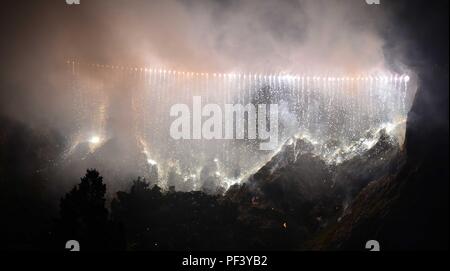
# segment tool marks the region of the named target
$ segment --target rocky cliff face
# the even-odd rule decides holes
[[[252,176],[245,184],[232,187],[228,190],[226,197],[239,204],[241,211],[241,221],[253,221],[253,227],[288,227],[296,238],[298,248],[305,248],[309,245],[307,241],[317,234],[341,221],[342,216],[351,210],[349,206],[357,194],[368,184],[382,177],[396,175],[404,163],[404,153],[400,148],[397,142],[382,129],[375,135],[371,134],[371,139],[376,138],[376,143],[348,160],[338,163],[328,163],[323,156],[313,154],[313,145],[301,138],[292,138],[284,146],[270,161]],[[262,219],[259,213],[268,213],[273,212],[273,216]],[[361,144],[362,141],[354,144]]]
[[[401,53],[402,62],[416,71],[420,84],[413,106],[408,116],[404,149],[400,152],[393,147],[377,157],[377,147],[373,151],[375,156],[364,155],[356,157],[334,168],[328,167],[315,157],[304,155],[294,162],[286,160],[285,156],[277,158],[261,169],[249,182],[246,186],[229,191],[230,196],[246,194],[241,200],[258,198],[257,206],[277,206],[282,214],[308,229],[308,234],[303,236],[305,241],[300,247],[304,249],[329,250],[364,250],[366,241],[374,239],[379,241],[382,250],[410,249],[448,249],[448,193],[449,189],[448,158],[448,95],[449,91],[448,52],[448,2],[439,1],[419,2],[406,5],[391,4],[394,26],[381,31],[386,37],[386,55],[398,58]],[[409,40],[408,44],[403,44],[400,51],[398,40]],[[282,166],[273,171],[273,165],[281,161]],[[379,159],[391,158],[390,163],[384,163]]]
[[[365,187],[353,201],[341,220],[320,233],[310,244],[310,248],[319,249],[363,249],[366,241],[373,239],[380,241],[382,250],[414,249],[425,249],[429,250],[448,249],[448,193],[449,189],[448,150],[448,113],[449,74],[448,66],[448,2],[432,1],[425,3],[415,2],[401,8],[394,8],[393,13],[397,17],[395,27],[385,31],[387,42],[386,51],[390,53],[399,53],[393,49],[399,45],[395,42],[405,37],[411,42],[403,48],[403,61],[417,72],[420,84],[413,106],[408,116],[405,147],[407,155],[404,167],[396,174],[385,176]],[[429,30],[434,29],[442,34]]]
[[[366,241],[374,239],[380,242],[382,249],[388,250],[407,249],[428,249],[432,250],[448,248],[448,132],[445,128],[428,123],[423,118],[424,114],[418,119],[416,113],[424,109],[425,105],[417,98],[411,114],[416,117],[408,123],[406,136],[407,162],[398,173],[384,176],[366,186],[353,201],[339,222],[320,233],[311,244],[312,249],[363,249]],[[419,95],[424,95],[423,91],[434,91],[428,88],[419,90]],[[446,87],[444,83],[439,87],[448,88],[448,81]],[[425,79],[428,74],[423,74]]]

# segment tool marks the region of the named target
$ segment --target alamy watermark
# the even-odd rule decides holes
[[[372,251],[380,251],[380,243],[376,240],[370,240],[366,242],[365,247],[367,250]]]
[[[365,2],[369,5],[373,5],[374,4],[379,5],[380,4],[380,0],[365,0]]]
[[[193,96],[192,113],[188,104],[174,104],[170,109],[170,116],[177,118],[171,123],[170,130],[170,136],[174,139],[204,139],[208,140],[217,139],[256,139],[267,142],[260,142],[260,150],[273,150],[277,148],[278,144],[278,104],[245,104],[224,104],[224,110],[217,104],[210,103],[202,106],[201,96]],[[208,118],[204,121],[203,122],[203,118]]]
[[[65,0],[66,2],[66,4],[71,5],[76,4],[74,5],[79,5],[80,4],[80,0]]]
[[[65,0],[65,2],[69,5],[78,4],[76,5],[80,4],[80,0]],[[370,5],[375,4],[380,4],[380,0],[365,0],[366,3]]]
[[[65,245],[65,249],[69,251],[80,251],[80,243],[76,240],[71,240],[67,241]]]
[[[76,5],[80,4],[80,0],[65,0],[65,2],[69,5],[78,4]],[[366,3],[370,5],[375,4],[380,4],[380,0],[365,0]]]

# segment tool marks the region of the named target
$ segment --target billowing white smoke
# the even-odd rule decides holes
[[[330,163],[339,163],[368,149],[376,143],[377,130],[384,128],[390,133],[397,132],[401,144],[406,116],[412,101],[413,87],[409,87],[411,79],[408,75],[337,76],[339,77],[306,75],[198,73],[158,69],[101,65],[92,65],[70,62],[74,92],[84,98],[77,107],[81,114],[76,145],[82,137],[93,149],[109,138],[121,136],[116,129],[107,129],[107,92],[122,93],[122,99],[130,102],[129,136],[141,150],[149,171],[157,169],[162,183],[182,185],[187,189],[198,189],[210,178],[226,187],[242,180],[257,167],[269,159],[288,138],[294,136],[303,138],[315,147],[314,152]],[[278,146],[270,151],[261,151],[258,147],[261,140],[247,138],[242,139],[174,139],[169,133],[171,124],[175,118],[168,115],[173,104],[187,104],[192,112],[193,96],[200,96],[204,103],[214,103],[222,107],[226,104],[277,104],[279,108],[278,117]],[[87,72],[97,78],[97,84],[84,80],[82,74]],[[121,84],[113,83],[120,77]],[[104,86],[103,91],[99,90],[99,86]],[[202,117],[203,122],[210,117]]]
[[[169,179],[180,179],[190,184],[185,187],[198,188],[209,178],[229,184],[243,179],[247,174],[270,158],[273,152],[260,151],[256,140],[203,140],[175,141],[168,135],[170,122],[169,107],[176,103],[192,104],[192,95],[200,95],[205,103],[277,103],[279,107],[279,144],[294,135],[309,138],[318,145],[336,146],[333,150],[338,151],[368,136],[364,132],[396,124],[403,125],[415,91],[414,73],[397,63],[395,69],[388,65],[383,52],[384,42],[375,28],[386,19],[363,0],[336,1],[322,0],[177,1],[173,0],[139,1],[85,1],[80,6],[89,25],[83,25],[84,21],[76,21],[66,25],[53,42],[72,54],[63,56],[76,62],[68,65],[69,74],[58,74],[54,76],[55,89],[67,88],[77,98],[59,102],[68,111],[77,113],[64,118],[64,127],[69,123],[76,123],[71,134],[73,146],[85,141],[93,152],[111,138],[128,138],[136,144],[144,156],[145,172],[157,169],[163,184],[170,183]],[[79,38],[79,29],[90,29],[94,32],[95,44],[88,38]],[[336,162],[347,155],[334,155],[331,149],[322,153]],[[395,129],[402,143],[403,129]],[[389,58],[389,63],[397,61]]]

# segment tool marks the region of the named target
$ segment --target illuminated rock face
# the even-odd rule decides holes
[[[408,75],[341,76],[337,77],[302,75],[196,73],[153,69],[129,68],[110,66],[84,65],[70,62],[72,82],[71,89],[80,97],[76,101],[79,115],[74,145],[84,141],[90,143],[92,152],[110,138],[126,137],[137,145],[148,168],[157,170],[160,184],[182,186],[184,190],[199,189],[212,182],[226,188],[247,178],[264,164],[286,144],[291,144],[298,138],[312,145],[309,153],[321,157],[328,165],[339,164],[375,146],[380,130],[396,137],[398,146],[403,143],[405,119],[414,95],[414,82]],[[221,139],[176,140],[170,137],[170,126],[175,117],[170,117],[170,108],[175,104],[185,104],[191,107],[193,96],[199,96],[204,103],[219,105],[222,109],[228,104],[278,104],[278,148],[272,151],[260,151],[260,139]],[[127,101],[120,108],[110,101]]]
[[[369,183],[377,183],[378,179],[394,176],[403,168],[405,161],[404,152],[401,152],[395,139],[381,130],[378,135],[378,141],[371,149],[360,152],[354,156],[339,164],[331,165],[325,162],[321,157],[312,154],[314,146],[302,139],[291,139],[291,144],[287,144],[267,163],[249,178],[247,182],[241,185],[234,185],[225,193],[225,197],[241,206],[244,221],[257,221],[252,229],[256,231],[268,225],[275,225],[274,228],[285,227],[282,221],[288,221],[288,227],[297,229],[298,238],[297,242],[307,246],[311,244],[302,242],[322,232],[327,233],[326,227],[333,229],[338,222],[343,220],[346,214],[352,214],[351,203],[364,187],[370,187]],[[280,213],[283,215],[272,216],[266,215],[263,219],[257,215],[265,212]],[[374,206],[381,206],[379,201],[373,201]],[[366,206],[365,210],[371,210],[373,206]],[[348,231],[349,228],[342,228]]]

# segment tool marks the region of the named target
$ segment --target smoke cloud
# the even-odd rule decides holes
[[[350,76],[380,73],[390,71],[385,56],[385,42],[377,30],[387,20],[379,8],[360,0],[339,1],[317,0],[260,0],[238,1],[233,0],[201,1],[163,0],[145,1],[81,1],[81,5],[68,5],[63,1],[46,1],[38,3],[23,2],[5,10],[2,21],[6,36],[12,36],[11,43],[3,50],[5,62],[1,70],[2,82],[2,113],[40,129],[44,127],[55,130],[69,141],[77,129],[74,113],[78,110],[71,91],[70,66],[65,63],[68,59],[87,64],[102,64],[173,69],[184,71],[219,73],[272,73]],[[129,91],[126,82],[114,77],[106,88],[111,89],[99,106],[107,103],[108,116],[107,125],[117,133],[126,134],[129,130],[130,106],[123,101],[123,92]],[[92,89],[106,87],[94,74],[85,71],[79,75],[82,82],[87,82]],[[22,17],[14,18],[15,25],[9,29],[7,24],[18,11]],[[134,148],[122,143],[120,153]],[[134,165],[136,160],[129,160],[129,165]]]
[[[132,66],[160,67],[187,71],[210,72],[296,73],[348,75],[383,71],[387,69],[383,50],[384,42],[375,28],[385,20],[379,8],[359,0],[339,1],[314,0],[298,1],[293,0],[207,1],[114,1],[84,1],[79,5],[68,5],[63,1],[46,1],[38,3],[30,3],[26,1],[11,8],[4,8],[4,28],[13,38],[6,47],[2,72],[7,80],[3,87],[4,105],[3,110],[14,116],[31,123],[44,122],[64,128],[66,103],[71,101],[64,90],[67,86],[67,79],[62,73],[68,69],[64,64],[67,59],[90,63]],[[11,28],[7,27],[16,11],[23,16],[13,19],[18,22]],[[17,112],[18,105],[22,112]]]

